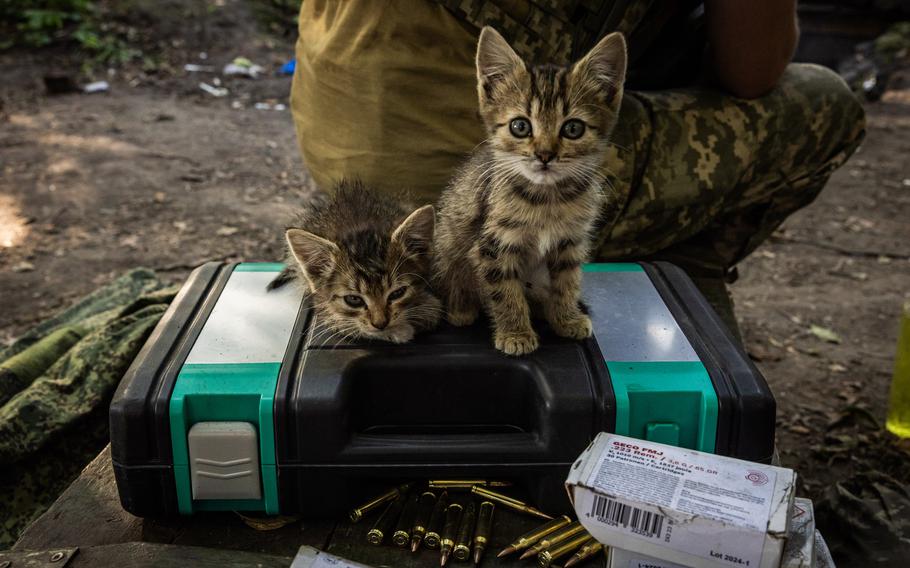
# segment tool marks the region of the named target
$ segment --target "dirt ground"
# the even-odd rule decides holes
[[[275,260],[280,256],[281,228],[294,207],[313,191],[297,151],[289,110],[257,110],[254,103],[285,104],[291,80],[274,73],[293,54],[292,40],[262,35],[239,3],[227,2],[230,11],[211,17],[204,31],[170,43],[170,71],[153,76],[127,70],[104,77],[113,84],[109,94],[45,96],[40,80],[46,69],[67,70],[67,59],[50,53],[0,55],[0,67],[10,80],[0,85],[0,343],[8,343],[26,329],[131,267],[146,266],[177,282],[195,266],[209,259]],[[910,98],[905,91],[868,106],[868,135],[860,151],[835,176],[816,203],[791,218],[775,236],[739,267],[741,277],[732,289],[747,348],[764,373],[778,400],[778,441],[783,463],[800,471],[802,493],[816,498],[830,483],[851,473],[856,464],[851,448],[838,449],[831,432],[859,414],[866,419],[851,435],[873,438],[885,419],[901,303],[910,297]],[[242,54],[268,69],[261,79],[223,78],[230,95],[218,99],[198,89],[199,81],[212,82],[218,74],[184,72],[184,62],[221,66]],[[837,333],[828,342],[809,331],[813,324]]]

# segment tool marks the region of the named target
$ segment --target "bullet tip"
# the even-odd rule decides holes
[[[572,557],[574,558],[571,558],[565,563],[564,568],[569,568],[578,562],[577,558]]]
[[[501,558],[515,551],[515,549],[511,546],[509,546],[498,553],[497,558]]]
[[[529,558],[535,555],[536,553],[532,550],[534,549],[530,549],[523,553],[520,557],[520,559],[524,559]]]
[[[416,552],[419,546],[420,541],[418,540],[412,540],[411,543],[411,551],[412,553]]]
[[[447,562],[449,556],[447,552],[443,552],[441,553],[440,564],[441,566],[445,566]]]
[[[479,565],[483,551],[480,549],[475,548],[474,553],[473,562],[475,566]]]

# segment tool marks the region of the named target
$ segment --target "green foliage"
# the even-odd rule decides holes
[[[876,54],[886,63],[890,64],[910,58],[910,21],[905,21],[894,24],[883,34],[876,39],[874,45]]]
[[[254,0],[252,3],[253,10],[259,20],[273,32],[285,35],[291,35],[296,33],[297,19],[301,4],[301,0]]]
[[[64,35],[65,28],[72,27],[90,17],[93,7],[90,0],[3,0],[0,4],[0,29],[5,47],[16,45],[35,47],[47,45]]]
[[[129,47],[125,41],[114,33],[107,31],[102,23],[104,15],[94,0],[0,0],[0,50],[17,46],[28,47],[41,47],[56,43],[74,42],[88,54],[91,63],[112,64],[121,64],[141,55],[140,51]]]

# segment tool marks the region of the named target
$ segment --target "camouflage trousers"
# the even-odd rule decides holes
[[[725,270],[747,255],[790,214],[813,201],[830,175],[857,148],[864,132],[864,110],[837,74],[819,66],[790,64],[777,87],[761,98],[746,101],[706,87],[647,92],[627,91],[604,168],[609,174],[610,205],[598,234],[595,256],[600,259],[659,257],[677,261],[690,269]],[[426,0],[309,0],[302,5],[299,23],[300,35],[291,104],[303,159],[318,185],[327,188],[342,178],[355,178],[391,192],[406,188],[425,202],[435,202],[455,168],[485,136],[477,115],[474,56],[478,28],[458,19],[442,5]]]
[[[864,109],[840,78],[828,69],[814,65],[790,64],[775,90],[755,100],[738,99],[713,90],[693,89],[626,94],[607,164],[616,209],[610,213],[599,238],[598,255],[608,259],[657,256],[683,263],[689,267],[729,267],[748,255],[792,213],[814,201],[832,173],[848,159],[864,137]]]

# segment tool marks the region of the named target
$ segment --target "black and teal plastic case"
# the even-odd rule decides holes
[[[578,342],[555,337],[540,321],[541,348],[519,359],[494,350],[487,322],[460,329],[445,325],[404,345],[372,341],[333,341],[295,285],[268,292],[265,287],[283,267],[272,263],[210,264],[194,271],[124,377],[111,404],[110,419],[113,463],[123,508],[139,516],[152,516],[212,510],[250,510],[321,517],[340,515],[357,502],[402,480],[469,478],[508,479],[537,506],[553,513],[571,510],[563,485],[569,467],[598,432],[605,431],[761,462],[770,462],[774,446],[775,402],[762,376],[688,277],[678,268],[666,263],[591,264],[584,267],[583,296],[594,325],[594,337]]]

